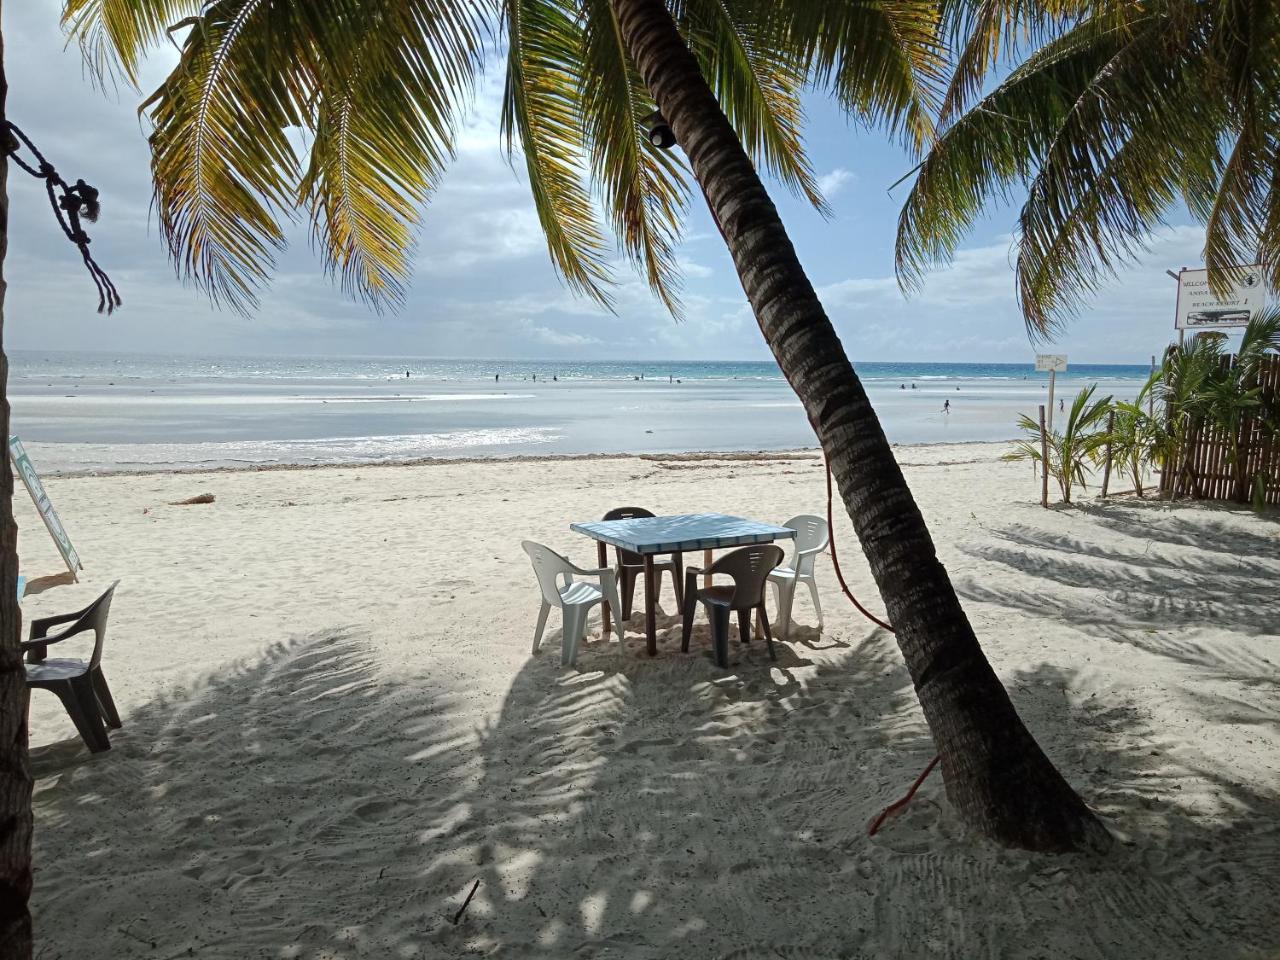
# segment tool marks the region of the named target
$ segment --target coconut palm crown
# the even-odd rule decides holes
[[[1181,202],[1206,229],[1204,254],[1212,284],[1220,288],[1236,266],[1261,262],[1273,287],[1280,281],[1280,5],[1219,0],[990,0],[977,4],[944,2],[947,30],[967,36],[942,113],[942,130],[922,164],[899,221],[897,264],[903,286],[915,287],[930,268],[950,258],[974,221],[987,206],[1026,194],[1016,222],[1017,288],[1020,305],[1032,337],[1048,334],[1082,307],[1092,293],[1143,250],[1151,231]],[[984,96],[977,95],[999,52],[1013,53],[1028,37],[1041,44]]]
[[[156,209],[162,234],[180,274],[205,288],[215,301],[246,311],[256,306],[292,217],[306,215],[315,242],[347,291],[377,306],[400,302],[410,273],[414,231],[424,205],[454,156],[455,132],[487,59],[506,58],[501,130],[509,156],[522,158],[553,263],[570,287],[608,305],[616,251],[634,264],[663,303],[678,316],[679,273],[674,253],[691,190],[680,156],[650,142],[644,121],[655,107],[626,52],[608,0],[66,0],[63,22],[97,71],[136,83],[148,48],[172,35],[180,40],[180,63],[141,107],[150,120]],[[825,206],[803,147],[801,92],[807,82],[823,87],[860,118],[893,129],[910,146],[920,149],[932,133],[933,93],[941,68],[935,6],[923,0],[808,0],[781,6],[759,0],[670,0],[669,9],[753,161],[820,208]]]

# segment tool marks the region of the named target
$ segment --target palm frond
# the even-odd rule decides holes
[[[285,130],[300,123],[306,91],[295,70],[283,75],[276,71],[273,44],[288,44],[295,26],[281,8],[261,0],[223,0],[190,25],[178,67],[142,106],[156,127],[151,139],[155,201],[162,232],[180,274],[205,288],[213,300],[241,309],[252,308],[274,265],[274,253],[285,244],[280,219],[293,209],[298,161]]]
[[[1037,169],[1037,164],[1078,95],[1116,52],[1124,37],[1080,27],[1032,55],[991,93],[939,136],[924,160],[900,214],[895,252],[898,277],[904,289],[918,288],[929,269],[949,260],[982,210],[990,202],[1010,199],[1013,187],[1030,181]]]
[[[141,61],[147,50],[165,38],[172,27],[198,15],[206,4],[204,0],[65,0],[61,20],[64,32],[79,44],[93,75],[100,78],[121,74],[136,87]]]
[[[308,169],[299,186],[299,201],[310,207],[313,240],[324,249],[328,266],[341,276],[343,289],[375,306],[400,302],[411,267],[412,232],[422,208],[452,159],[455,125],[480,64],[484,30],[480,4],[362,0],[361,16],[343,24],[342,51],[317,59],[313,76],[315,110],[309,120],[315,132]]]
[[[751,157],[796,193],[805,197],[824,215],[829,212],[806,154],[803,141],[804,114],[800,96],[805,80],[803,65],[789,48],[769,35],[769,21],[749,4],[727,0],[675,0],[672,13],[726,115]]]
[[[938,5],[931,0],[796,0],[780,5],[775,20],[785,41],[799,56],[812,83],[834,95],[849,113],[868,126],[884,129],[915,151],[921,150],[934,137],[934,117],[945,74],[945,49],[939,35]]]
[[[644,132],[643,120],[655,107],[628,56],[609,0],[585,0],[583,7],[585,29],[581,84],[582,123],[593,181],[599,186],[604,206],[624,253],[643,274],[651,290],[675,317],[682,315],[678,292],[681,280],[675,252],[688,203],[689,190],[677,153],[654,146]]]
[[[545,233],[552,262],[570,287],[608,306],[611,302],[607,289],[611,280],[608,265],[608,245],[596,218],[589,189],[582,183],[586,172],[586,146],[582,131],[582,65],[583,29],[573,7],[550,0],[505,0],[503,10],[508,36],[507,68],[501,125],[508,155],[513,155],[517,140],[524,158],[537,214]]]
[[[1092,4],[1085,0],[940,0],[941,31],[953,53],[951,76],[940,104],[939,121],[947,124],[970,105],[1001,56],[1013,58],[1022,44],[1043,44],[1058,32],[1073,26]]]

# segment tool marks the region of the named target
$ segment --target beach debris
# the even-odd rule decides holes
[[[477,891],[480,884],[480,878],[476,878],[466,898],[461,906],[451,919],[453,926],[458,924],[471,901]]]
[[[215,495],[211,493],[204,493],[182,500],[169,502],[169,505],[191,505],[210,504],[215,502]]]

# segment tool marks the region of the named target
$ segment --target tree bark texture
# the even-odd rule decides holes
[[[810,283],[761,180],[661,0],[611,0],[628,51],[685,154],[724,235],[745,292],[767,343],[813,424],[875,578],[941,758],[949,800],[972,828],[1002,844],[1040,851],[1066,851],[1106,846],[1110,835],[1047,758],[1019,718],[1007,694],[981,650],[864,389]]]
[[[16,592],[17,565],[16,530],[12,507],[13,477],[7,454],[10,418],[7,390],[8,363],[2,345],[4,299],[6,288],[3,269],[8,237],[7,150],[0,150],[0,427],[6,450],[0,476],[0,959],[5,960],[29,960],[32,954],[32,928],[28,905],[32,884],[31,849],[32,823],[31,801],[32,781],[28,757],[27,703],[28,696],[19,643],[21,624]],[[7,87],[3,64],[3,39],[0,35],[0,143],[8,144],[6,103]]]

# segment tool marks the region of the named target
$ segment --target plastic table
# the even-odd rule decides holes
[[[701,514],[638,518],[610,521],[590,521],[570,523],[570,529],[596,541],[600,568],[609,567],[607,547],[611,545],[642,555],[644,562],[645,600],[647,651],[650,656],[657,655],[655,617],[656,598],[653,556],[704,550],[705,566],[710,567],[713,550],[795,538],[794,529],[724,514],[706,513]],[[607,602],[602,605],[604,635],[609,634],[610,612]]]

